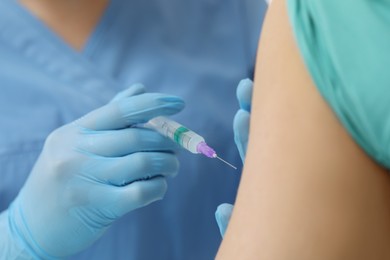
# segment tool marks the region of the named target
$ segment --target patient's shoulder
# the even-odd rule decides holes
[[[386,171],[369,158],[355,143],[318,90],[305,64],[295,40],[285,4],[287,0],[274,0],[271,6],[265,22],[257,60],[248,150],[235,208],[219,256],[225,259],[388,259],[390,255],[389,247],[390,235],[390,179]]]
[[[348,0],[341,1],[337,0],[288,0],[288,12],[296,41],[307,68],[317,88],[353,138],[372,158],[385,167],[390,168],[390,153],[387,147],[390,134],[388,126],[390,122],[390,93],[388,89],[390,82],[390,74],[387,70],[390,66],[390,53],[387,48],[390,44],[390,36],[389,32],[390,24],[390,6],[388,1]]]

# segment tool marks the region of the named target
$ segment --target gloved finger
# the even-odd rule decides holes
[[[111,208],[113,212],[115,212],[117,216],[121,216],[133,210],[138,208],[143,207],[155,201],[160,200],[164,197],[167,189],[167,183],[165,177],[156,177],[149,180],[132,182],[134,183],[121,187],[115,187],[118,189],[119,195],[117,199],[111,203]]]
[[[127,155],[138,152],[144,152],[159,151],[172,152],[177,149],[177,145],[169,139],[163,136],[154,130],[142,128],[127,128],[125,129],[110,131],[94,131],[86,130],[82,131],[82,135],[79,139],[77,146],[77,150],[91,154],[106,157],[118,157]]]
[[[234,139],[237,147],[239,151],[240,156],[243,162],[245,159],[246,153],[249,135],[250,113],[242,109],[240,109],[236,114],[234,118],[233,125],[234,135]]]
[[[179,163],[177,157],[173,154],[157,152],[139,152],[127,156],[115,158],[98,158],[90,160],[83,166],[82,171],[87,178],[93,178],[93,180],[98,180],[99,182],[111,184],[115,186],[123,186],[139,180],[147,180],[157,176],[172,177],[178,173]]]
[[[144,123],[153,118],[159,116],[167,116],[180,112],[184,107],[184,101],[178,97],[174,96],[157,93],[145,93],[121,99],[116,102],[110,103],[89,113],[75,122],[76,125],[93,130],[113,130],[125,128],[138,123]]]
[[[222,237],[223,237],[225,233],[232,214],[233,209],[233,205],[231,204],[226,203],[219,205],[215,213],[215,217],[220,231]]]
[[[241,109],[243,109],[249,112],[251,111],[251,102],[253,90],[253,82],[249,79],[244,79],[242,80],[241,80],[237,88],[236,93],[239,104]]]
[[[118,93],[110,102],[115,102],[124,98],[137,95],[142,94],[146,92],[144,85],[139,83],[135,83],[128,88]]]

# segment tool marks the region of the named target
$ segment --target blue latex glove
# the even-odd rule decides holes
[[[233,205],[228,203],[224,203],[220,205],[219,205],[215,213],[215,217],[220,231],[222,237],[223,237],[226,231],[228,224],[230,220],[233,209]]]
[[[240,81],[239,85],[238,85],[236,93],[240,108],[235,115],[233,123],[234,137],[235,142],[242,160],[244,163],[247,148],[249,133],[249,123],[250,119],[251,103],[253,88],[253,82],[249,79],[245,79]]]
[[[178,160],[174,154],[175,144],[171,141],[154,131],[146,129],[130,127],[139,123],[143,123],[156,116],[167,116],[179,112],[184,106],[183,101],[177,97],[154,93],[145,93],[144,87],[138,84],[121,93],[110,103],[69,124],[57,129],[47,138],[43,150],[23,188],[9,209],[0,216],[1,228],[9,233],[0,235],[0,259],[28,258],[29,255],[37,259],[63,258],[83,250],[99,238],[113,222],[128,212],[163,198],[167,188],[166,177],[174,176],[178,170]]]
[[[253,89],[253,82],[249,79],[241,80],[237,88],[237,97],[240,107],[235,116],[233,124],[234,135],[234,139],[240,155],[243,162],[244,162],[247,148],[249,133],[249,126],[251,105],[251,101]],[[219,205],[216,211],[215,215],[222,237],[224,235],[232,213],[233,205],[226,203]]]

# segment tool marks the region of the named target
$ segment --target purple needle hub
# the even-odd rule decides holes
[[[205,142],[202,142],[197,145],[197,152],[202,154],[210,158],[216,158],[217,154],[216,154],[215,150],[208,146]]]

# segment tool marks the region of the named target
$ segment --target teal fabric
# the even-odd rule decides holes
[[[388,90],[390,86],[390,32],[390,0],[309,0],[287,0],[289,16],[298,45],[307,67],[318,89],[357,143],[374,159],[386,168],[390,168],[389,140],[390,136],[390,94]]]

